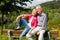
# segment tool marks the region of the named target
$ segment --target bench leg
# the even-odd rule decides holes
[[[48,32],[48,36],[49,40],[50,40],[50,32]]]
[[[10,30],[8,30],[8,39],[11,40]]]
[[[14,39],[19,40],[19,38],[18,38],[13,38],[13,40],[16,40]]]
[[[44,40],[50,40],[50,32],[48,31],[47,30],[44,34]]]

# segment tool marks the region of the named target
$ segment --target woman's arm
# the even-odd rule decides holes
[[[24,14],[20,15],[16,18],[16,22],[17,21],[22,17],[24,18]]]
[[[34,24],[31,25],[33,25],[28,33],[30,34],[32,30],[36,28],[37,24],[37,18],[33,18],[35,19],[31,22]]]
[[[32,15],[30,14],[21,14],[23,15],[19,15],[16,19],[17,22],[21,17],[24,18],[28,18]]]

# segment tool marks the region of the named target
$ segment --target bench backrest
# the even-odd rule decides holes
[[[15,37],[19,37],[23,30],[7,30],[3,30],[2,35],[5,36],[10,36]],[[7,32],[9,31],[9,33]]]
[[[50,35],[52,38],[56,38],[60,36],[59,35],[58,30],[50,30]]]

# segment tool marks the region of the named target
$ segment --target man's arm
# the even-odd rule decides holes
[[[40,29],[38,33],[37,31],[37,35],[39,35],[41,30],[45,28],[47,19],[46,15],[44,15],[43,20],[41,24],[41,29]]]
[[[45,14],[44,16],[43,19],[44,17],[42,24],[42,28],[43,30],[46,26],[47,18]]]

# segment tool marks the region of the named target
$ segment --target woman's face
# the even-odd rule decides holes
[[[33,9],[32,14],[34,16],[38,15],[37,14],[37,10],[35,9]]]

